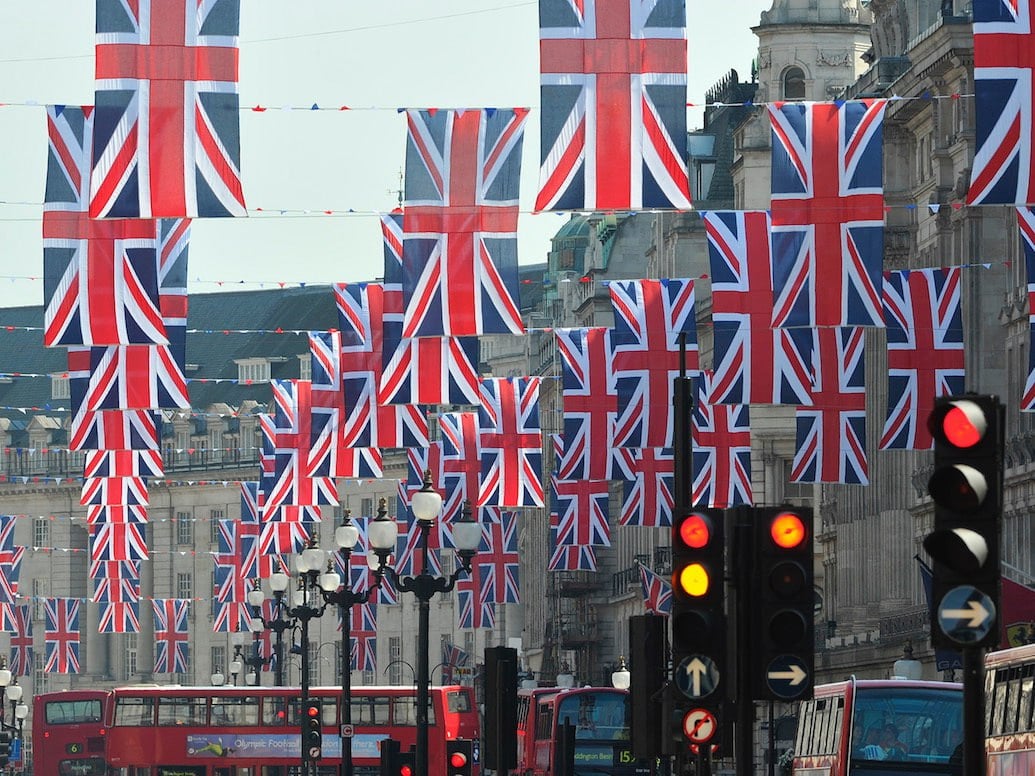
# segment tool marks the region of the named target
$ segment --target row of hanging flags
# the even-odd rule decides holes
[[[931,444],[921,421],[935,396],[963,389],[960,268],[883,273],[882,99],[851,102],[772,104],[772,210],[705,213],[712,273],[713,370],[698,370],[694,283],[689,278],[611,282],[614,327],[556,330],[563,375],[564,431],[552,441],[552,569],[596,569],[595,547],[609,545],[608,486],[613,479],[626,483],[620,525],[668,526],[673,505],[671,387],[683,339],[695,381],[693,502],[722,507],[751,502],[749,403],[797,406],[794,481],[866,483],[863,329],[888,328],[889,408],[881,449],[925,449]],[[264,444],[259,482],[242,484],[242,517],[220,525],[215,628],[228,631],[247,627],[247,581],[269,575],[275,559],[302,546],[323,505],[337,504],[336,478],[380,477],[384,448],[407,448],[412,471],[400,485],[399,516],[426,469],[447,499],[435,548],[451,548],[450,526],[469,501],[483,526],[484,540],[472,576],[459,586],[459,627],[492,627],[495,605],[518,600],[515,508],[544,505],[537,378],[477,378],[478,335],[525,332],[517,303],[518,174],[527,109],[407,110],[404,212],[384,217],[385,282],[335,286],[340,330],[311,334],[312,379],[273,382],[273,412],[259,417]],[[43,224],[46,346],[67,348],[73,407],[69,448],[89,451],[81,501],[88,509],[93,601],[101,604],[100,631],[139,630],[139,564],[147,558],[147,478],[162,476],[155,410],[190,407],[185,373],[186,268],[190,218],[246,216],[240,170],[237,82],[239,9],[237,0],[215,0],[198,6],[155,0],[130,5],[98,0],[95,105],[48,107],[49,154]],[[683,1],[540,0],[542,174],[535,210],[691,209],[686,163],[686,39]],[[1032,204],[1031,113],[1028,1],[977,0],[974,5],[977,150],[968,204]],[[47,599],[48,622],[69,635],[68,646],[54,649],[54,670],[77,670],[77,599]],[[376,605],[397,600],[385,584],[370,605],[353,607],[354,666],[372,667]],[[155,602],[156,633],[181,633],[179,608]],[[1023,207],[1019,214],[1030,274],[1035,279],[1035,217]],[[441,412],[438,440],[431,442],[425,405],[476,405],[477,412]],[[164,650],[167,671],[187,663],[186,641],[178,638]],[[404,530],[398,555],[404,571],[412,562],[418,534]],[[15,590],[10,584],[4,619],[16,620]],[[349,573],[354,584],[370,584],[365,566]],[[1035,409],[1035,380],[1030,378],[1024,408]]]

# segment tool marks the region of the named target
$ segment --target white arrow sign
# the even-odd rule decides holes
[[[791,664],[787,670],[781,671],[770,671],[767,675],[768,679],[777,680],[786,680],[790,686],[797,686],[807,679],[808,675],[799,664]]]
[[[970,628],[977,628],[984,624],[992,615],[982,604],[979,600],[971,600],[966,603],[964,609],[948,609],[942,610],[941,615],[943,618],[961,620]]]
[[[701,681],[708,670],[707,665],[700,659],[695,657],[692,661],[688,663],[685,670],[687,675],[692,681],[691,687],[693,696],[700,697],[702,693]]]

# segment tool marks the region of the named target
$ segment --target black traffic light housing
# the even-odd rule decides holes
[[[319,759],[322,755],[322,727],[321,704],[320,700],[309,698],[303,703],[301,724],[303,753],[311,760]]]
[[[752,699],[790,701],[811,697],[814,681],[815,619],[813,511],[809,508],[782,506],[753,509],[751,514],[753,559],[751,566],[750,600],[741,604],[749,607],[750,616],[747,630],[750,646],[747,659],[750,663],[748,680]]]
[[[471,776],[473,769],[473,741],[464,739],[455,739],[447,742],[446,753],[446,776]]]
[[[725,555],[725,513],[717,509],[690,509],[675,517],[672,529],[672,577],[671,642],[674,691],[672,705],[664,712],[669,714],[670,736],[684,748],[688,742],[684,733],[683,717],[692,709],[704,709],[718,716],[721,711],[723,693],[722,682],[726,674]]]
[[[484,669],[485,683],[485,721],[483,758],[485,767],[500,771],[517,767],[517,680],[518,658],[516,649],[508,647],[492,647],[484,650],[485,662]]]
[[[937,647],[996,647],[999,643],[998,613],[1001,587],[1000,544],[1003,487],[1004,407],[994,395],[968,394],[937,398],[927,424],[934,440],[935,464],[927,489],[934,502],[934,531],[924,539],[923,546],[932,559],[932,644]]]
[[[670,752],[672,748],[664,732],[666,724],[662,699],[667,677],[667,618],[652,614],[631,616],[629,620],[630,670],[629,700],[631,751],[636,758],[654,759]]]

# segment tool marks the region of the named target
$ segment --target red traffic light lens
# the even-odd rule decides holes
[[[306,709],[306,714],[311,718],[315,718],[320,716],[320,710],[318,706],[308,706]]]
[[[688,547],[695,549],[700,549],[707,546],[712,536],[712,526],[708,517],[699,513],[693,513],[683,520],[679,527],[679,535],[682,542]]]
[[[465,754],[461,752],[453,752],[450,756],[450,765],[454,768],[463,768],[467,762],[467,758]]]
[[[770,525],[770,535],[774,543],[779,547],[786,549],[793,549],[799,547],[805,542],[807,534],[804,522],[799,515],[791,512],[782,512],[773,518]]]
[[[963,401],[955,403],[945,414],[942,419],[942,432],[946,441],[958,448],[971,448],[982,440],[987,427],[984,414],[978,406],[972,402]]]
[[[413,776],[413,769],[408,765],[402,765],[399,770],[399,776]]]

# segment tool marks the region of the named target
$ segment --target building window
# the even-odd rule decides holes
[[[51,375],[51,399],[70,399],[70,381],[68,375]]]
[[[177,597],[181,599],[190,599],[193,597],[192,586],[192,574],[188,573],[177,573],[176,578],[176,585]]]
[[[361,501],[361,517],[374,517],[374,498],[363,498]]]
[[[226,674],[227,661],[226,660],[226,647],[221,645],[211,647],[211,661],[212,673],[219,673]]]
[[[301,380],[311,380],[312,368],[311,357],[309,353],[298,355],[299,361],[299,376]]]
[[[45,671],[45,664],[43,650],[35,650],[33,656],[33,690],[34,694],[40,694],[49,691],[49,672]]]
[[[176,521],[176,541],[178,545],[189,545],[192,543],[193,531],[193,515],[189,512],[177,512]]]
[[[33,577],[31,586],[32,594],[32,616],[34,620],[45,620],[45,607],[44,603],[48,593],[46,580],[38,577]]]
[[[393,636],[389,638],[389,685],[402,685],[402,665],[401,660],[402,654],[400,637]]]
[[[225,519],[225,513],[223,509],[210,509],[210,542],[213,544],[218,544],[220,531],[220,521]]]
[[[269,382],[271,374],[270,362],[265,359],[255,359],[251,360],[238,361],[238,380],[242,383],[258,383]]]
[[[138,667],[136,638],[135,634],[126,634],[133,641],[127,643],[124,655],[125,659],[124,663],[123,680],[129,680],[136,677]]]
[[[783,79],[783,99],[788,100],[804,100],[806,96],[806,90],[805,75],[801,68],[795,66],[787,69],[784,74]]]
[[[35,517],[33,523],[33,546],[39,548],[50,548],[50,522],[48,518],[44,517]]]

